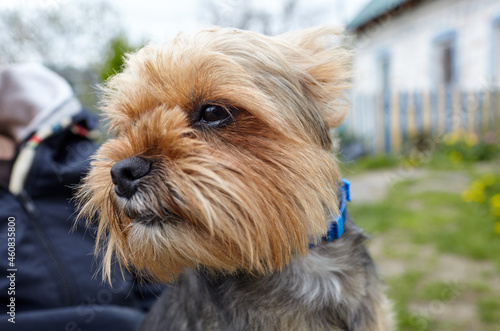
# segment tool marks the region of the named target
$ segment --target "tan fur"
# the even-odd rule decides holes
[[[346,112],[342,104],[342,92],[348,85],[350,54],[335,41],[339,31],[327,28],[318,28],[271,38],[246,31],[212,28],[200,32],[190,39],[181,35],[167,45],[150,45],[127,58],[125,71],[110,79],[104,93],[103,109],[114,137],[100,148],[78,196],[81,202],[81,216],[89,219],[97,213],[99,217],[98,246],[104,249],[104,276],[109,279],[112,253],[116,254],[122,266],[133,265],[137,270],[164,282],[172,282],[184,268],[202,268],[213,271],[233,272],[244,269],[256,274],[280,269],[288,263],[294,254],[306,254],[309,243],[325,234],[328,212],[336,212],[336,188],[340,176],[330,153],[329,127],[339,124]],[[133,156],[139,156],[152,160],[155,165],[146,185],[140,186],[142,200],[134,202],[134,209],[117,201],[109,170],[117,161]],[[203,104],[216,104],[240,110],[234,123],[221,129],[199,130],[190,126],[194,111]],[[148,212],[161,216],[163,207],[182,217],[183,222],[165,222],[160,231],[131,221],[129,214]]]
[[[362,328],[366,330],[389,330],[393,328],[390,303],[382,292],[373,263],[361,242],[367,237],[349,219],[341,240],[321,244],[310,250],[309,244],[318,242],[325,234],[330,216],[338,213],[337,191],[340,175],[330,152],[331,144],[329,129],[340,124],[347,110],[343,94],[349,83],[351,53],[343,47],[340,32],[331,28],[314,28],[273,37],[232,29],[209,28],[189,38],[181,35],[166,45],[150,45],[127,57],[124,71],[112,77],[104,88],[102,107],[113,137],[100,148],[77,195],[81,216],[91,221],[98,215],[96,254],[103,254],[103,278],[110,280],[114,254],[123,268],[130,268],[147,277],[167,283],[180,279],[179,286],[161,297],[146,319],[143,329],[175,329],[190,330],[192,323],[200,330],[236,329],[240,330],[269,328],[287,330]],[[132,195],[116,194],[110,171],[113,166],[123,160],[138,157],[150,166]],[[211,127],[199,122],[200,110],[207,105],[218,105],[233,117],[223,125]],[[143,216],[154,218],[155,222],[142,222]],[[186,268],[201,272],[197,276]],[[203,303],[202,311],[194,308]],[[248,276],[253,280],[247,287]]]

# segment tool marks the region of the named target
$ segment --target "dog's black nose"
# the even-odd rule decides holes
[[[130,199],[135,193],[140,179],[148,174],[151,169],[151,163],[149,160],[139,157],[132,157],[120,161],[113,165],[111,169],[111,173],[112,181],[115,185],[115,191],[118,196]]]

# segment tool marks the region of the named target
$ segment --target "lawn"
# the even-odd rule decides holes
[[[500,331],[500,234],[495,231],[495,220],[487,206],[470,200],[463,192],[469,190],[485,178],[495,174],[500,185],[500,161],[496,159],[485,162],[465,164],[448,168],[430,165],[417,167],[415,176],[393,176],[398,179],[390,181],[388,189],[377,201],[356,201],[355,196],[348,208],[356,223],[372,236],[368,246],[380,269],[390,297],[394,301],[399,330],[435,330]],[[364,185],[355,178],[369,175],[373,170],[358,170],[354,173],[347,174],[346,178],[352,178],[355,185]],[[385,174],[398,174],[398,167],[386,170]],[[380,172],[373,172],[374,176],[380,176]]]

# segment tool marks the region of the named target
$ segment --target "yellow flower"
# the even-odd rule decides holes
[[[471,147],[472,146],[476,145],[478,141],[478,138],[476,134],[471,132],[465,136],[465,141],[467,145]]]
[[[484,193],[481,191],[474,190],[474,201],[480,203],[481,203],[485,202],[486,198]]]
[[[500,235],[500,221],[499,221],[495,223],[494,228],[495,232]]]
[[[491,211],[494,216],[500,216],[500,193],[497,193],[490,199]]]
[[[463,158],[461,153],[457,151],[453,151],[448,154],[448,156],[449,158],[452,163],[457,163],[461,162]]]
[[[496,181],[496,176],[494,174],[490,173],[486,174],[481,177],[482,182],[487,186],[493,185]]]
[[[458,141],[460,136],[460,132],[459,131],[456,131],[449,133],[444,136],[443,140],[446,145],[454,145]]]
[[[483,203],[486,199],[486,198],[483,191],[479,190],[473,188],[473,189],[463,191],[462,194],[462,199],[466,202],[474,202]]]
[[[500,208],[500,193],[496,193],[498,194],[493,195],[490,200],[491,205],[495,208]]]
[[[472,199],[472,195],[470,190],[466,190],[462,192],[461,197],[462,195],[462,200],[466,202],[470,202],[474,201]]]
[[[477,180],[472,183],[472,187],[474,190],[483,191],[485,189],[486,185],[483,181],[479,180]]]

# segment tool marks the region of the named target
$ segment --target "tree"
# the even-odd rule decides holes
[[[29,5],[19,5],[6,8],[0,10],[0,59],[0,63],[26,62],[31,61],[40,62],[53,67],[65,67],[69,66],[81,68],[97,63],[110,39],[116,35],[120,29],[116,12],[104,0],[94,1],[75,0],[75,1],[58,2],[54,1],[44,5],[43,2],[33,2]]]
[[[99,76],[102,81],[106,81],[110,77],[115,74],[121,71],[124,63],[124,58],[125,54],[130,53],[135,51],[144,45],[133,45],[128,39],[124,33],[120,33],[110,41],[108,45],[106,53],[104,57],[103,62],[100,66],[99,71]]]
[[[223,0],[219,1],[207,0],[202,0],[202,7],[206,16],[208,14],[208,20],[215,25],[256,31],[268,35],[276,35],[293,29],[297,29],[313,25],[317,25],[320,20],[325,18],[328,11],[321,7],[315,6],[308,6],[305,2],[298,0],[281,0],[273,1],[274,8],[269,5],[271,2],[265,3],[254,0]]]

